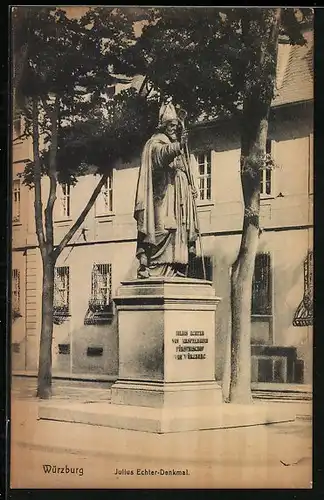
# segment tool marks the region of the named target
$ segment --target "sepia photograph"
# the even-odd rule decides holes
[[[10,10],[11,80],[11,237],[10,334],[11,384],[10,489],[312,489],[313,444],[313,215],[314,9],[292,7],[13,6]]]

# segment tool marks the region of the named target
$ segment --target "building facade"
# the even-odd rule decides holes
[[[305,47],[280,46],[277,81],[278,93],[272,107],[266,152],[271,154],[276,165],[274,170],[265,170],[261,177],[261,204],[260,223],[262,228],[256,260],[252,291],[252,368],[251,379],[253,383],[310,384],[312,379],[312,300],[313,104],[312,33]],[[136,276],[136,224],[133,213],[139,158],[135,158],[128,164],[116,164],[111,175],[83,224],[58,259],[55,277],[53,364],[53,376],[95,379],[116,379],[118,371],[118,342],[114,293],[122,281]],[[207,274],[221,300],[216,320],[216,380],[222,380],[227,366],[230,326],[230,270],[239,249],[243,217],[243,203],[239,171],[240,141],[238,124],[231,120],[197,125],[191,132],[190,145],[197,167],[197,183],[199,190],[198,209]],[[32,156],[30,143],[15,139],[13,149],[12,312],[12,367],[14,372],[35,374],[37,370],[41,317],[41,300],[42,282],[41,259],[36,239],[32,190],[22,184],[19,174],[23,171],[24,161]],[[89,198],[99,178],[89,175],[81,178],[75,186],[60,186],[55,207],[55,241],[59,242],[78,216]],[[203,276],[200,256],[192,264],[197,277]],[[20,121],[17,117],[14,133],[19,136]],[[44,178],[43,191],[45,198],[48,185]]]

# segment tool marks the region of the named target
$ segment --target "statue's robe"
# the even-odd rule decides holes
[[[149,257],[149,267],[152,275],[172,275],[181,267],[188,265],[189,257],[189,250],[194,251],[198,233],[198,224],[191,187],[188,180],[190,167],[181,151],[179,142],[172,142],[165,134],[157,133],[148,140],[143,150],[136,193],[134,216],[137,222],[138,233],[137,256],[144,251]]]

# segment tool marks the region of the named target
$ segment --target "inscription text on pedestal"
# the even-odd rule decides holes
[[[175,346],[176,354],[174,354],[174,358],[178,360],[201,359],[206,359],[205,346],[208,342],[208,338],[206,338],[204,330],[177,330],[175,337],[172,338],[172,342]]]

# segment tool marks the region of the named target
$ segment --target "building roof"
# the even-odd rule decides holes
[[[313,32],[303,34],[307,41],[306,45],[302,46],[293,46],[285,44],[279,46],[277,73],[277,94],[271,106],[277,106],[299,102],[313,99],[314,95],[313,82],[314,84],[313,71]]]
[[[304,33],[304,38],[308,41],[304,46],[292,45],[288,43],[283,43],[279,44],[278,53],[276,84],[277,93],[270,106],[274,107],[306,101],[313,100],[314,96],[313,55],[314,42],[312,30]],[[144,75],[136,75],[131,82],[126,85],[131,86],[139,90],[144,80]],[[202,124],[213,122],[215,120],[208,120],[202,116],[198,121]],[[119,84],[118,92],[127,86],[123,84]]]

